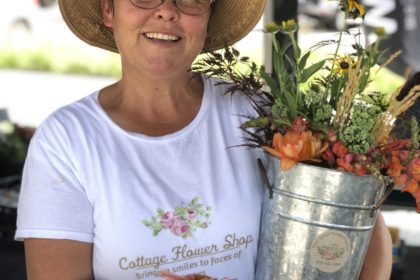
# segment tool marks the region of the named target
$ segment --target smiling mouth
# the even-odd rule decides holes
[[[145,33],[144,36],[149,39],[160,40],[165,41],[169,41],[174,42],[180,40],[180,37],[179,37],[172,35],[165,34],[159,33]]]

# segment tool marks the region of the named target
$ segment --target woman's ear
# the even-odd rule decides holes
[[[109,0],[101,0],[101,4],[103,20],[103,24],[108,27],[112,28],[113,22],[113,8]]]

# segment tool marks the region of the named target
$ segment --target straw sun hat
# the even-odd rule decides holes
[[[216,0],[214,3],[213,13],[209,21],[206,41],[204,47],[204,51],[211,51],[223,48],[226,44],[230,45],[240,40],[252,30],[260,18],[264,10],[266,0]],[[73,33],[88,44],[114,52],[118,52],[114,39],[112,30],[104,25],[101,10],[100,0],[58,0],[62,15],[66,23]]]

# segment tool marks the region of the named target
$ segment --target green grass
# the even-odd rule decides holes
[[[379,73],[375,76],[369,88],[370,89],[385,93],[392,93],[399,89],[404,83],[405,81],[404,77],[401,76],[385,68],[381,69]]]
[[[23,45],[6,45],[0,46],[0,69],[12,69],[27,70],[46,71],[58,73],[107,76],[119,77],[121,72],[119,55],[96,48],[82,45],[71,45],[47,43],[34,43]],[[370,89],[387,93],[391,93],[401,86],[404,81],[402,77],[386,69],[382,69],[372,82]],[[262,54],[261,50],[252,49],[252,51],[245,52],[241,50],[241,55]],[[323,55],[319,53],[311,56],[311,62],[315,62]],[[251,58],[258,63],[263,60],[260,56]]]
[[[12,69],[27,70],[46,71],[58,73],[90,75],[111,76],[119,77],[120,73],[120,61],[118,55],[98,49],[82,48],[77,48],[64,45],[41,44],[24,47],[6,46],[0,46],[0,69]]]

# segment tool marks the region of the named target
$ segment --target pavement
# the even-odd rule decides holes
[[[116,81],[118,78],[76,75],[67,75],[42,72],[0,70],[0,109],[5,108],[7,109],[10,120],[21,125],[34,126],[38,126],[46,117],[59,108],[83,97]]]

